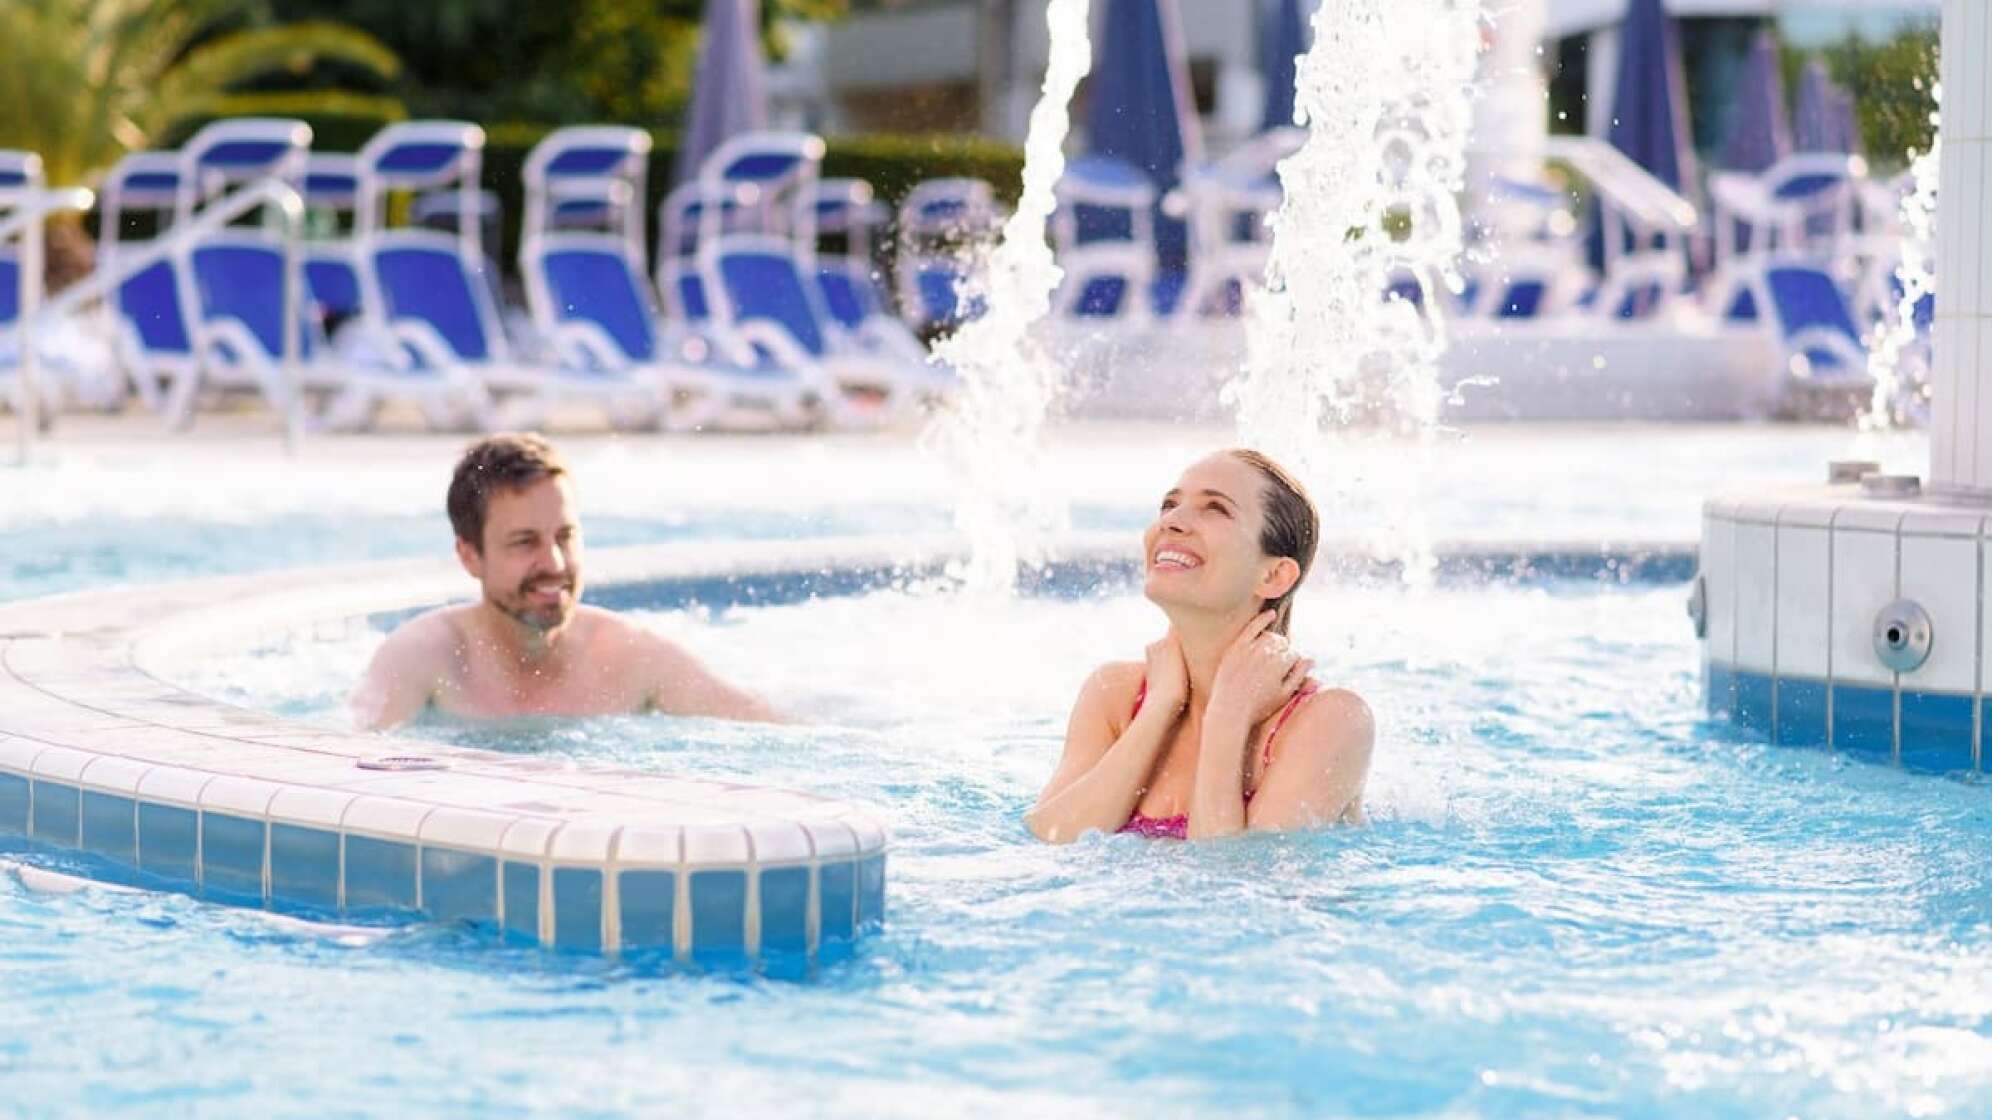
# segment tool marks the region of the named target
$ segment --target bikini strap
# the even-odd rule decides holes
[[[1272,761],[1273,748],[1279,734],[1293,714],[1304,701],[1320,690],[1315,682],[1310,679],[1304,681],[1277,716],[1266,738],[1259,775],[1262,781]]]

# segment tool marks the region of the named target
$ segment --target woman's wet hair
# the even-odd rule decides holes
[[[1284,468],[1260,452],[1248,449],[1230,449],[1227,454],[1253,468],[1261,475],[1264,522],[1260,536],[1260,549],[1265,556],[1291,558],[1299,565],[1299,576],[1287,593],[1266,603],[1266,608],[1278,612],[1269,630],[1284,635],[1289,632],[1294,597],[1310,571],[1318,547],[1320,527],[1317,510],[1301,484]]]

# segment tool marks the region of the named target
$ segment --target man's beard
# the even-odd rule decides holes
[[[524,627],[543,633],[550,632],[565,624],[572,615],[578,581],[571,577],[560,584],[570,595],[548,607],[529,606],[534,587],[548,582],[544,576],[523,582],[509,602],[491,597],[490,602],[502,613]]]

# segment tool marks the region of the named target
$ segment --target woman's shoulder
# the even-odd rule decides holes
[[[1290,719],[1288,734],[1297,740],[1315,744],[1324,749],[1368,753],[1374,743],[1374,716],[1367,702],[1351,689],[1337,687],[1317,687],[1305,702],[1299,705]]]
[[[1090,674],[1082,687],[1081,698],[1082,704],[1097,705],[1106,713],[1116,719],[1125,718],[1131,710],[1143,686],[1146,669],[1145,663],[1138,661],[1113,661],[1102,664]]]

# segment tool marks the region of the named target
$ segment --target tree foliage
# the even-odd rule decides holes
[[[316,21],[284,26],[250,25],[252,10],[241,0],[5,0],[0,3],[0,146],[39,151],[51,184],[85,183],[129,151],[147,147],[179,118],[215,112],[238,87],[270,73],[303,73],[329,60],[387,83],[398,75],[398,60],[380,41],[351,27]]]
[[[1817,52],[1834,81],[1853,96],[1865,151],[1872,162],[1882,168],[1899,168],[1907,164],[1909,155],[1927,150],[1936,135],[1930,116],[1937,107],[1935,99],[1939,46],[1937,26],[1909,26],[1885,41],[1871,41],[1855,32]],[[1787,49],[1783,59],[1787,88],[1795,94],[1804,63],[1814,54]]]
[[[373,32],[398,54],[407,68],[397,91],[414,115],[558,123],[613,122],[652,126],[676,123],[689,96],[704,0],[372,0],[265,0],[279,20],[338,18]],[[770,54],[780,57],[783,47],[775,22],[782,18],[831,19],[845,12],[848,0],[763,0],[761,16]]]

